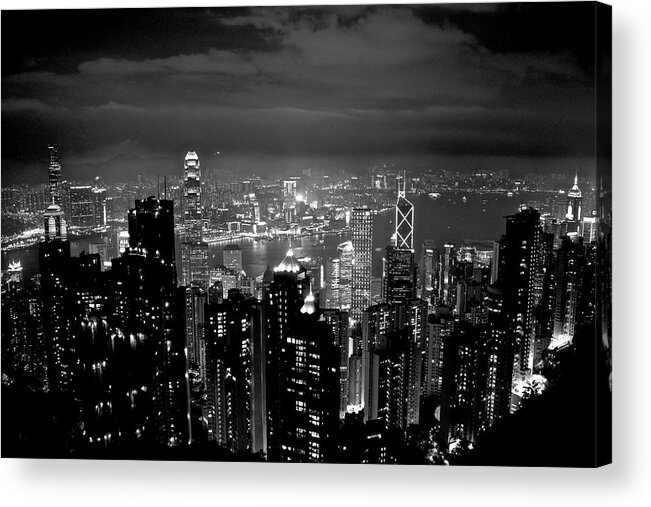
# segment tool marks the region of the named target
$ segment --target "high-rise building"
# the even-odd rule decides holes
[[[385,269],[383,284],[383,300],[391,304],[395,304],[406,303],[416,297],[416,288],[417,268],[414,258],[414,251],[410,249],[403,249],[392,246],[386,246]]]
[[[95,224],[95,219],[94,196],[92,187],[88,185],[69,185],[70,213],[68,219],[71,226],[78,227],[93,227]]]
[[[332,335],[332,324],[322,320],[322,315],[309,288],[309,281],[305,269],[296,259],[290,249],[284,260],[274,269],[274,277],[265,296],[265,321],[267,341],[267,395],[269,460],[325,462],[333,459],[337,451],[335,436],[338,428],[340,401],[340,350],[337,342],[339,338]]]
[[[55,204],[49,205],[44,214],[44,223],[45,237],[46,241],[63,240],[67,240],[67,224],[60,206]]]
[[[93,227],[103,227],[107,225],[106,195],[106,188],[93,187],[92,191],[93,207],[94,218],[93,219]]]
[[[186,155],[184,163],[184,209],[183,213],[184,237],[181,250],[182,272],[183,285],[193,285],[207,289],[209,281],[208,262],[208,245],[203,242],[203,214],[200,161],[196,153],[189,151]]]
[[[371,304],[371,293],[373,224],[373,215],[370,209],[366,208],[353,208],[351,215],[351,220],[350,224],[352,239],[352,245],[354,253],[353,258],[354,262],[352,270],[352,286],[351,319],[358,321],[361,319],[362,312]]]
[[[503,291],[504,299],[504,310],[508,319],[512,338],[516,344],[516,355],[521,372],[531,370],[533,366],[533,342],[535,333],[534,322],[534,308],[537,303],[536,298],[541,293],[544,276],[542,238],[542,229],[539,212],[532,208],[523,208],[517,214],[506,217],[506,233],[501,237],[500,258],[500,270],[498,282]]]
[[[265,348],[262,321],[262,308],[258,301],[247,299],[236,290],[230,293],[229,299],[222,302],[212,302],[206,306],[206,352],[208,407],[206,417],[208,424],[208,439],[234,452],[258,453],[267,451],[266,409]]]
[[[322,319],[329,327],[334,340],[333,343],[338,347],[340,355],[339,369],[340,377],[340,393],[339,415],[343,420],[348,405],[349,391],[348,381],[349,351],[349,320],[348,313],[339,309],[324,309],[322,315]]]
[[[177,288],[175,263],[173,201],[151,198],[135,201],[135,208],[129,211],[129,247],[121,257],[112,261],[110,296],[112,304],[111,312],[115,338],[120,344],[118,362],[122,370],[113,388],[114,392],[129,397],[131,409],[123,406],[115,413],[124,428],[121,432],[125,440],[136,439],[155,441],[164,446],[184,445],[191,441],[189,390],[185,332],[185,291]]]
[[[399,249],[409,249],[413,250],[414,230],[414,206],[406,197],[406,175],[397,178],[397,183],[398,195],[395,210],[395,228],[396,242],[395,246]]]
[[[62,205],[60,184],[61,182],[61,163],[59,153],[59,147],[56,145],[49,145],[48,148],[49,161],[48,174],[48,179],[50,203],[61,206]]]
[[[557,252],[555,280],[556,284],[556,291],[553,334],[556,338],[564,336],[570,339],[574,336],[577,312],[577,305],[582,287],[581,279],[583,274],[583,267],[585,259],[585,250],[581,237],[577,237],[575,241],[568,237],[564,237]]]
[[[352,303],[352,296],[354,257],[354,250],[351,240],[338,245],[337,249],[339,257],[339,277],[338,281],[339,301],[336,307],[345,310],[350,310]]]
[[[241,273],[243,269],[242,253],[242,249],[238,245],[234,244],[229,244],[224,247],[222,252],[223,260],[222,264],[226,267],[229,268],[237,273]]]
[[[438,252],[435,247],[433,240],[424,240],[422,247],[422,251],[419,270],[420,276],[419,284],[420,292],[420,297],[429,301],[434,293],[437,280],[436,279],[436,272],[438,261]]]
[[[69,282],[70,272],[70,242],[66,239],[67,235],[66,221],[59,205],[51,204],[44,213],[45,240],[39,243],[39,263],[41,290],[43,301],[43,317],[47,363],[47,383],[48,389],[54,392],[64,392],[71,388],[73,371],[74,357],[73,346],[70,342],[69,321],[71,298]]]
[[[576,221],[580,222],[583,216],[582,213],[582,193],[578,186],[578,176],[575,176],[574,184],[571,189],[567,193],[567,212],[565,218],[569,221]]]
[[[290,248],[283,260],[273,271],[273,277],[264,295],[264,309],[267,363],[266,371],[267,383],[267,405],[268,454],[270,460],[278,460],[282,458],[281,437],[282,429],[284,425],[284,414],[279,402],[287,396],[285,371],[282,362],[284,345],[290,337],[290,328],[304,303],[304,298],[309,294],[309,281],[305,269],[298,261]]]

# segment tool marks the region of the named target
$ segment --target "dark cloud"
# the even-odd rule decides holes
[[[43,172],[45,144],[59,142],[69,175],[98,174],[119,178],[135,173],[173,170],[189,147],[206,154],[219,150],[225,155],[219,164],[261,172],[272,169],[311,167],[357,170],[372,162],[390,160],[408,167],[506,167],[525,170],[562,170],[589,169],[594,149],[594,83],[586,50],[594,41],[592,4],[479,4],[427,6],[349,6],[345,7],[2,12],[2,177],[8,179]],[[6,43],[17,34],[37,30],[44,34],[22,46]]]

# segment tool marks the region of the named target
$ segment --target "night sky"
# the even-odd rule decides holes
[[[543,4],[482,4],[281,8],[48,11],[2,11],[2,183],[45,181],[48,142],[60,144],[65,178],[88,178],[99,175],[115,181],[141,173],[181,174],[186,150],[197,150],[204,165],[256,172],[314,169],[360,171],[375,163],[393,163],[405,168],[511,169],[524,171],[594,172],[594,3],[559,3]]]

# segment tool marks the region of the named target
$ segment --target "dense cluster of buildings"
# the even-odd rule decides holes
[[[396,463],[395,438],[415,425],[427,430],[446,452],[460,441],[474,442],[499,419],[518,409],[533,378],[538,378],[551,354],[571,344],[576,330],[595,321],[595,241],[600,230],[597,214],[585,209],[577,180],[566,196],[565,216],[554,217],[527,206],[507,218],[505,232],[486,256],[448,243],[439,249],[433,239],[414,246],[414,207],[407,197],[407,176],[396,175],[395,234],[386,240],[380,291],[372,297],[373,209],[353,206],[346,211],[351,239],[340,244],[336,256],[317,265],[301,261],[291,249],[257,280],[244,274],[241,249],[235,244],[224,248],[222,265],[210,266],[204,233],[209,220],[199,158],[195,152],[186,153],[181,207],[181,259],[175,253],[175,202],[161,195],[137,199],[127,215],[128,230],[122,236],[113,259],[104,251],[71,256],[67,225],[106,225],[104,190],[96,186],[69,186],[70,204],[64,207],[61,189],[61,166],[55,146],[50,151],[48,190],[50,203],[43,216],[45,233],[39,245],[39,275],[27,284],[19,264],[11,264],[2,278],[3,375],[9,383],[26,383],[33,389],[72,396],[77,404],[82,437],[75,448],[95,449],[198,446],[210,442],[231,452],[256,454],[274,461]],[[282,184],[289,203],[286,213],[296,213],[296,180],[288,179]],[[243,222],[261,225],[256,195],[247,192],[250,214]],[[386,176],[375,183],[386,186]]]

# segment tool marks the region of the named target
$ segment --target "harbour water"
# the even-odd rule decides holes
[[[472,245],[487,249],[491,248],[491,242],[497,240],[504,231],[504,216],[516,213],[522,201],[540,199],[540,194],[522,194],[511,198],[503,194],[483,194],[443,193],[437,198],[431,198],[424,194],[408,196],[415,205],[415,252],[420,256],[420,246],[425,239],[432,239],[438,247],[446,243]],[[290,241],[286,239],[264,240],[243,239],[236,242],[242,248],[243,268],[251,276],[260,276],[268,265],[274,266],[282,260],[290,245],[298,256],[320,257],[324,259],[337,255],[337,246],[350,238],[345,235],[329,235],[298,238]],[[394,227],[394,214],[391,209],[376,215],[374,221],[374,239],[373,276],[380,276],[384,247],[389,243]],[[2,266],[4,270],[10,261],[20,260],[23,266],[26,279],[38,272],[38,244],[27,248],[2,253]],[[209,251],[210,267],[222,263],[222,250],[226,244],[210,244]],[[70,243],[73,256],[88,248],[89,238]]]

